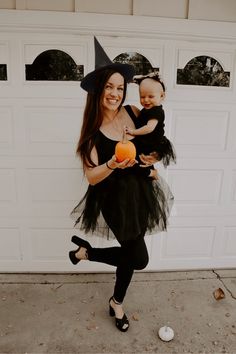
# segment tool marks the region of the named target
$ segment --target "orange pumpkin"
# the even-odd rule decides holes
[[[121,162],[125,160],[126,159],[135,159],[136,155],[136,150],[135,146],[131,141],[127,140],[123,140],[123,141],[118,142],[115,147],[115,154],[117,162]]]

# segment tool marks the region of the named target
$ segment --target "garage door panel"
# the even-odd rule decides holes
[[[202,170],[194,169],[196,170],[179,169],[170,172],[170,182],[175,198],[176,203],[185,203],[192,204],[201,203],[216,204],[219,202],[223,175],[223,170]]]
[[[1,107],[0,110],[0,147],[5,153],[9,150],[12,149],[13,139],[14,128],[13,121],[13,113],[11,107]]]
[[[76,183],[71,184],[70,181],[76,182],[81,176],[78,172],[78,170],[68,169],[46,169],[40,168],[38,169],[30,169],[28,170],[30,185],[30,190],[31,198],[32,202],[39,202],[56,201],[54,202],[63,201],[74,200],[78,193],[78,192],[74,190],[74,186]]]
[[[64,261],[68,261],[67,257],[71,246],[66,236],[71,234],[71,230],[63,228],[44,228],[40,227],[38,228],[34,228],[29,230],[30,234],[30,244],[32,259],[34,261],[59,261],[57,260]]]
[[[81,127],[81,121],[83,114],[81,106],[72,108],[63,106],[58,103],[58,107],[33,107],[25,109],[25,125],[27,133],[26,144],[26,148],[31,154],[44,155],[57,155],[61,156],[66,155],[75,155],[75,149]]]
[[[209,150],[216,153],[220,151],[224,151],[226,147],[228,127],[229,127],[229,111],[223,112],[205,110],[200,110],[196,109],[191,111],[192,110],[173,111],[173,131],[172,135],[177,149],[182,148],[182,150],[193,151],[197,151],[204,155],[206,149],[209,153]]]
[[[224,224],[224,218],[211,216],[206,217],[184,217],[180,216],[172,217],[168,232],[153,236],[152,252],[157,260],[151,264],[151,269],[163,269],[167,270],[172,269],[191,269],[222,268],[226,267],[230,268],[235,267],[236,252],[235,247],[235,232],[236,228],[234,216],[227,218],[227,224]],[[228,238],[228,242],[224,241]]]
[[[233,65],[234,53],[226,46],[225,46],[224,50],[215,50],[216,47],[214,43],[208,44],[201,43],[195,44],[189,43],[185,45],[182,45],[178,50],[178,66],[181,68],[185,67],[185,66],[190,60],[198,55],[200,51],[204,52],[204,55],[215,58],[224,67],[225,71],[229,71],[231,70]],[[223,49],[224,45],[222,45]]]
[[[1,83],[1,86],[5,87],[9,86],[10,74],[8,65],[10,61],[9,44],[11,43],[6,40],[0,40],[0,64],[2,64],[4,65],[6,70],[4,70],[4,79]]]
[[[230,153],[232,150],[232,154],[235,158],[236,152],[236,138],[235,140],[236,132],[236,118],[235,120],[236,114],[236,107],[234,107],[231,111],[231,119],[228,136],[228,148]]]
[[[174,259],[178,259],[201,258],[206,257],[210,258],[212,255],[214,244],[214,240],[216,229],[214,226],[210,227],[201,227],[194,226],[190,227],[175,228],[171,227],[163,238],[162,249],[162,254],[161,258],[164,259],[170,258]]]
[[[11,203],[15,203],[16,201],[16,194],[17,196],[16,187],[16,179],[15,170],[13,169],[8,169],[0,168],[0,191],[1,199],[0,203],[7,203],[5,202]]]
[[[22,257],[21,256],[21,252],[20,233],[20,229],[18,228],[6,227],[1,227],[0,230],[0,262],[3,261],[20,261]]]
[[[236,204],[236,170],[235,168],[232,172],[232,180],[231,197],[230,199],[233,204]]]
[[[24,59],[26,64],[32,64],[37,57],[42,53],[49,50],[56,49],[64,52],[71,56],[77,64],[86,62],[87,44],[86,42],[82,43],[73,43],[72,38],[70,42],[64,43],[62,36],[59,42],[55,42],[55,38],[50,41],[49,39],[43,43],[40,41],[39,43],[36,38],[33,43],[26,42],[22,41],[22,45],[24,49]]]
[[[34,216],[58,216],[67,218],[72,210],[85,193],[87,187],[87,183],[81,169],[69,168],[36,168],[32,169],[28,169],[28,178],[29,182],[28,186],[29,190],[29,215]],[[74,223],[71,219],[71,225]]]
[[[226,226],[224,230],[225,245],[222,251],[222,256],[225,257],[232,257],[236,258],[236,225],[234,226]]]

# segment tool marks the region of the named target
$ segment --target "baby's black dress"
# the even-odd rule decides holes
[[[162,105],[159,106],[155,106],[150,109],[143,108],[140,113],[136,120],[137,120],[136,125],[135,123],[137,129],[147,124],[150,119],[155,119],[159,121],[155,128],[151,133],[143,135],[137,135],[137,144],[140,151],[147,155],[154,151],[158,153],[160,159],[165,167],[169,165],[171,160],[174,162],[176,161],[176,157],[174,149],[172,144],[166,136],[164,135],[165,133],[164,129],[165,125],[164,121],[165,119],[165,114]]]
[[[120,242],[128,240],[134,240],[147,231],[151,232],[166,230],[170,206],[173,201],[173,196],[166,183],[162,183],[162,179],[155,181],[139,171],[140,167],[135,166],[130,168],[122,169],[117,168],[106,178],[95,185],[89,185],[86,194],[77,206],[73,210],[71,214],[76,220],[77,227],[85,233],[89,233],[101,236],[114,236]],[[109,139],[99,130],[96,136],[95,145],[98,155],[98,165],[103,164],[109,160],[114,154],[115,148],[117,141]],[[136,137],[132,139],[137,149]]]

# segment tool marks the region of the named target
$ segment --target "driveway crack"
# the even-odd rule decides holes
[[[218,271],[212,270],[213,272],[217,277],[218,280],[219,278],[219,280],[230,295],[232,298],[236,300],[236,298],[233,294],[232,292],[224,282],[220,275],[216,272]]]

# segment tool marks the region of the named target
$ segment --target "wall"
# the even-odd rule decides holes
[[[119,3],[115,0],[85,0],[56,0],[0,0],[0,9],[35,10],[58,11],[70,12],[93,13],[132,15],[163,17],[186,19],[193,20],[191,19],[206,20],[236,22],[236,0],[145,0],[119,0]]]

